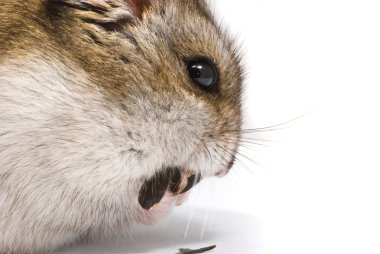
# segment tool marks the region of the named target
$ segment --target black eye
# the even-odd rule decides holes
[[[201,89],[209,91],[215,89],[217,84],[218,76],[215,66],[210,62],[206,60],[195,60],[188,62],[187,68],[189,76],[193,82],[201,88]]]

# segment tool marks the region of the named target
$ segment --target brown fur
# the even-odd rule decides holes
[[[178,163],[192,167],[200,166],[201,157],[209,157],[215,169],[201,173],[209,176],[219,174],[218,170],[228,171],[232,166],[240,138],[241,116],[242,69],[239,56],[232,41],[216,23],[204,0],[153,0],[149,1],[115,0],[88,0],[84,1],[68,0],[2,0],[0,8],[0,75],[6,75],[7,66],[17,69],[12,63],[23,63],[24,59],[42,59],[47,65],[53,60],[59,63],[57,70],[67,67],[71,77],[64,76],[64,87],[75,94],[80,90],[80,96],[74,100],[75,104],[65,105],[66,99],[58,100],[45,94],[36,96],[57,102],[50,107],[62,108],[67,115],[46,116],[46,129],[57,130],[57,134],[50,137],[54,140],[68,140],[76,145],[71,152],[75,153],[75,149],[91,147],[91,140],[100,147],[95,153],[105,147],[119,152],[118,158],[125,153],[124,140],[135,141],[139,144],[153,140],[158,136],[163,150],[168,149],[168,155],[156,164],[169,164]],[[94,173],[78,179],[78,186],[73,180],[62,191],[62,203],[57,203],[56,218],[67,195],[78,210],[83,209],[83,217],[73,218],[72,224],[62,222],[61,227],[51,228],[41,222],[41,230],[48,232],[29,245],[24,246],[21,240],[8,233],[7,229],[0,229],[0,237],[8,237],[6,243],[14,242],[13,246],[0,247],[0,254],[48,251],[84,238],[106,237],[132,224],[139,216],[133,196],[143,179],[151,176],[159,169],[152,169],[147,173],[129,173],[137,177],[117,177],[110,179],[97,179]],[[39,176],[41,170],[48,178],[56,179],[61,172],[68,176],[80,168],[57,168],[61,159],[54,157],[56,164],[49,164],[44,168],[20,168],[0,165],[0,202],[3,195],[6,200],[17,200],[15,206],[0,211],[0,221],[13,213],[12,209],[20,209],[28,198],[21,188],[35,188],[26,180],[29,176],[41,186],[45,184],[56,190]],[[185,62],[195,57],[207,58],[216,64],[219,75],[219,88],[217,92],[204,92],[189,80]],[[7,152],[16,150],[5,136],[10,134],[16,141],[26,138],[0,124],[0,156],[13,156],[22,160],[36,157],[31,150],[21,154]],[[34,147],[46,161],[57,148],[54,144],[38,144],[46,135],[31,129],[28,137],[36,136]],[[104,125],[108,133],[91,136],[93,130],[84,128],[78,135],[81,122],[76,119],[85,119],[86,126],[93,121]],[[104,207],[110,194],[115,198],[113,216],[117,217],[111,224],[107,219],[107,211],[89,202],[95,200]],[[142,164],[146,162],[147,151],[130,148],[128,153]],[[64,233],[73,235],[74,240],[68,239],[56,244],[49,244],[49,235],[59,235]],[[93,178],[93,194],[81,190],[82,182]],[[25,119],[15,113],[12,117],[0,115],[0,120],[19,123]],[[0,111],[13,101],[0,94]],[[117,203],[124,195],[124,191],[131,194],[127,203]],[[9,221],[10,228],[17,226],[25,232],[31,228],[19,224],[14,225]],[[29,86],[31,90],[40,86],[39,77],[32,76],[37,81]],[[43,207],[45,200],[50,200],[48,193],[44,193],[39,202]],[[83,228],[74,221],[89,221],[90,226]],[[79,81],[75,73],[84,73],[86,82]],[[105,166],[108,159],[102,157],[97,163]],[[181,160],[174,156],[175,152],[188,157]],[[34,96],[26,94],[26,101],[33,101]],[[186,143],[186,137],[194,135],[194,140]],[[102,172],[102,166],[90,170]],[[215,145],[209,147],[208,156],[205,149],[211,143]],[[120,212],[127,207],[129,215]],[[37,118],[32,123],[44,124]],[[25,179],[14,180],[26,173]],[[77,160],[87,162],[87,156]],[[92,207],[91,214],[86,213],[88,207]],[[117,124],[112,123],[109,119],[117,119]],[[49,83],[54,87],[57,83],[53,80]],[[161,132],[161,128],[174,132]],[[115,185],[120,192],[112,191]],[[145,133],[145,126],[152,129]],[[131,133],[125,126],[136,131]],[[152,149],[158,144],[151,142]],[[42,110],[50,112],[48,106]],[[79,140],[84,134],[87,139]],[[108,183],[113,183],[112,187],[108,188]],[[110,154],[110,149],[103,154]]]

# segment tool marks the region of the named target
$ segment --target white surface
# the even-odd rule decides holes
[[[270,139],[275,142],[263,142],[266,146],[252,145],[252,150],[242,150],[243,154],[257,162],[252,162],[242,156],[231,174],[224,179],[204,182],[195,189],[187,206],[179,209],[169,221],[145,233],[140,233],[134,236],[135,241],[129,240],[117,247],[113,244],[90,247],[81,247],[61,253],[174,253],[178,247],[203,247],[210,244],[218,244],[215,254],[235,253],[294,254],[380,253],[380,134],[380,98],[380,2],[364,0],[287,0],[270,0],[242,1],[215,0],[216,8],[233,31],[239,34],[244,44],[249,75],[246,102],[247,127],[262,127],[282,123],[307,113],[307,115],[286,125],[282,130],[249,134],[245,137]],[[188,233],[184,238],[189,219],[193,215]]]
[[[191,248],[196,249],[217,244],[217,249],[214,253],[236,253],[249,254],[258,249],[260,245],[259,240],[260,238],[257,233],[257,222],[254,217],[240,213],[228,211],[195,208],[185,209],[182,208],[175,211],[168,220],[162,223],[158,226],[142,230],[136,233],[124,241],[101,243],[91,246],[79,246],[73,249],[65,249],[58,254],[83,254],[134,253],[175,254],[179,248]]]

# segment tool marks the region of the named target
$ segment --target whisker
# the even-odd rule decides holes
[[[258,146],[267,147],[267,145],[253,142],[241,141],[238,142],[240,143],[239,146],[241,147],[248,148],[246,149],[257,151],[255,148]],[[221,143],[228,144],[234,144],[234,142],[229,143],[228,141],[217,138],[213,138]],[[233,155],[233,150],[231,150],[231,155]],[[217,147],[222,148],[220,145]]]
[[[206,156],[207,156],[209,161],[210,161],[211,164],[212,162],[212,157],[210,152],[208,148],[205,143],[202,143],[206,153],[205,157]]]
[[[220,156],[220,161],[218,158],[218,162],[224,165],[228,165],[229,163],[230,162],[226,160],[228,159],[224,159],[225,156],[222,156],[217,150],[213,150]],[[217,148],[221,149],[223,151],[228,154],[231,158],[235,156],[234,155],[232,151],[229,151],[224,148],[218,144],[216,144]],[[235,158],[236,160],[236,157]]]
[[[244,168],[250,173],[253,174],[253,173],[245,164],[240,158],[235,156],[235,161],[236,163],[240,163],[243,167]],[[233,151],[230,151],[223,147],[219,146],[218,147],[232,157],[233,155],[234,157]]]
[[[252,141],[229,139],[228,137],[227,139],[221,138],[213,137],[213,139],[225,144],[234,144],[239,143],[239,145],[248,145],[252,147],[256,146],[260,146],[267,147],[267,145],[265,144],[260,143]]]
[[[240,147],[243,148],[248,149],[250,151],[259,151],[257,148],[257,146],[255,146],[248,144],[240,144]]]
[[[282,123],[269,126],[262,127],[249,129],[244,129],[230,130],[226,130],[223,132],[229,132],[233,133],[234,132],[247,133],[262,132],[275,131],[285,129],[289,127],[290,126],[285,126],[288,124],[296,121],[304,117],[314,111],[315,110],[311,110],[311,111],[305,113],[299,116],[287,121]],[[283,128],[278,128],[278,127],[282,127]]]
[[[194,215],[194,211],[193,210],[188,220],[186,228],[184,234],[184,240],[186,240],[188,233],[190,225]]]
[[[251,158],[248,157],[240,152],[237,152],[237,154],[243,157],[254,164],[260,167],[265,168],[265,166],[260,163],[256,161]]]
[[[209,214],[209,210],[208,210],[205,217],[203,224],[202,229],[200,233],[200,239],[203,239],[205,231],[207,226]]]
[[[272,142],[276,142],[274,141],[269,139],[265,139],[252,137],[248,137],[240,136],[242,137],[237,138],[241,140],[253,141],[268,142],[266,143]]]
[[[244,158],[249,161],[258,166],[265,168],[265,166],[264,166],[251,158],[250,158],[242,153],[242,152],[238,150],[237,152],[236,150],[236,154],[243,157]],[[228,150],[227,149],[229,148],[225,148],[218,145],[218,147],[231,155],[234,151]]]
[[[267,147],[267,145],[265,144],[254,142],[244,141],[240,141],[240,144],[243,144],[253,146],[258,146]]]
[[[220,159],[220,161],[218,158],[218,162],[226,166],[227,164],[228,166],[229,161],[224,157],[226,156],[221,155],[217,149],[214,149],[214,153],[215,152],[219,155]],[[216,145],[217,147],[222,149],[223,150],[222,146],[221,148],[217,143]],[[233,154],[228,154],[232,157],[233,157]]]
[[[236,163],[241,165],[246,171],[254,176],[255,175],[251,168],[248,167],[240,158],[236,157]]]

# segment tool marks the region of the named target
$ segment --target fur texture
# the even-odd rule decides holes
[[[226,174],[231,167],[240,138],[241,118],[240,102],[242,74],[239,58],[230,40],[217,25],[203,0],[155,0],[149,1],[95,0],[2,0],[0,7],[0,97],[0,254],[41,253],[81,241],[123,235],[136,223],[152,223],[169,213],[176,201],[174,197],[166,197],[155,211],[144,211],[137,202],[138,191],[144,180],[150,178],[163,167],[173,166],[199,173],[204,177]],[[210,94],[200,89],[189,80],[185,62],[195,57],[206,57],[216,64],[219,74],[219,91]]]

